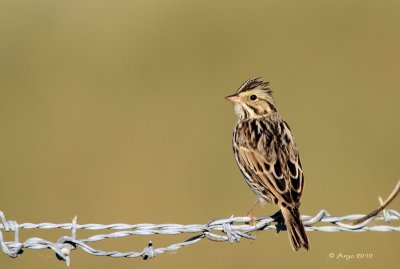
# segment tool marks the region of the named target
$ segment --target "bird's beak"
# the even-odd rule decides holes
[[[225,99],[235,104],[240,102],[240,100],[239,96],[235,95],[237,94],[231,94],[233,95],[226,96]]]

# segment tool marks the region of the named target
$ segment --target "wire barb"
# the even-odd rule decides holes
[[[197,243],[206,238],[212,241],[233,243],[239,242],[241,238],[255,240],[255,236],[250,233],[257,231],[277,230],[275,219],[271,216],[255,219],[248,217],[232,217],[225,219],[214,219],[205,224],[191,224],[187,225],[177,224],[102,224],[77,224],[77,216],[69,223],[56,224],[52,223],[25,223],[19,224],[15,221],[6,219],[4,213],[0,210],[0,246],[2,251],[10,257],[15,258],[22,254],[24,249],[51,249],[55,253],[57,258],[66,262],[68,267],[70,263],[70,255],[73,250],[79,248],[92,255],[99,256],[135,258],[141,257],[145,260],[153,258],[162,253],[175,251],[183,247]],[[350,232],[388,232],[393,231],[400,232],[400,226],[387,226],[388,221],[400,221],[400,212],[393,210],[385,209],[382,215],[376,215],[358,224],[354,225],[345,223],[361,219],[369,215],[356,214],[343,216],[331,216],[326,210],[322,210],[314,216],[302,215],[306,231],[333,232],[345,231]],[[176,235],[179,234],[196,234],[183,242],[179,242],[165,247],[154,248],[152,240],[143,251],[133,252],[110,252],[92,248],[89,244],[95,242],[112,238],[119,238],[137,235],[145,236],[158,235]],[[29,238],[23,243],[19,243],[19,229],[62,229],[71,230],[71,237],[63,236],[55,243],[36,237]],[[110,230],[114,232],[94,235],[87,238],[77,239],[77,229],[90,230]],[[6,232],[14,232],[14,241],[8,242],[4,241],[2,230]],[[384,222],[380,225],[370,225],[372,220]]]

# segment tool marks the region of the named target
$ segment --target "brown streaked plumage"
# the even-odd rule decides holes
[[[239,119],[233,132],[233,148],[236,161],[247,183],[255,193],[259,200],[273,203],[279,207],[294,250],[304,247],[308,251],[310,247],[300,215],[299,209],[304,182],[304,178],[299,154],[291,131],[287,123],[282,119],[277,110],[268,82],[263,81],[259,78],[254,78],[246,81],[235,94],[225,97],[234,104],[236,113]]]

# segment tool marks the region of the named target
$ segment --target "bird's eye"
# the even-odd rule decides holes
[[[254,95],[250,95],[250,100],[254,101],[255,100],[257,99],[257,96],[253,94]]]

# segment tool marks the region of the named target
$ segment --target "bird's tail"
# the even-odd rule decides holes
[[[310,246],[299,211],[298,207],[285,207],[281,206],[281,212],[284,218],[285,222],[285,226],[286,226],[289,237],[292,244],[292,248],[296,251],[302,247],[309,251]]]

